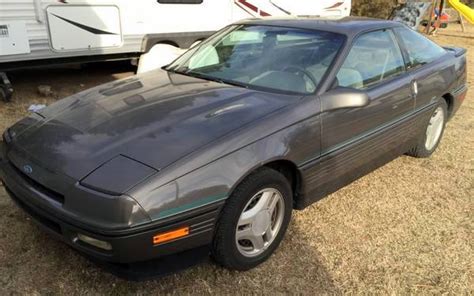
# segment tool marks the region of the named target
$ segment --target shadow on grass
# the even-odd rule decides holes
[[[111,75],[117,73],[130,72],[134,72],[137,68],[131,65],[130,61],[114,61],[112,62],[102,62],[82,64],[64,65],[53,66],[28,69],[21,69],[8,72],[8,76],[13,84],[34,82],[39,83],[44,83],[58,81],[75,79],[79,80],[84,77],[85,74],[89,74],[101,76],[101,80],[108,81],[114,79],[107,75]]]
[[[117,61],[115,62],[107,62],[77,65],[66,65],[9,71],[7,74],[12,84],[14,90],[11,102],[7,104],[11,107],[16,104],[27,103],[33,103],[37,101],[43,101],[48,102],[60,99],[73,94],[98,85],[131,75],[135,72],[136,68],[132,66],[129,61]],[[41,85],[46,85],[51,87],[51,93],[47,95],[40,95],[37,88]],[[3,106],[3,100],[0,100]]]
[[[308,242],[308,235],[312,236],[313,242],[318,233],[310,234],[304,233],[296,221],[292,223],[282,244],[277,251],[267,262],[252,270],[245,272],[230,271],[218,266],[210,260],[201,264],[168,276],[142,282],[132,282],[121,279],[96,266],[95,264],[81,256],[77,252],[43,232],[20,210],[8,199],[2,187],[0,188],[0,273],[1,293],[49,293],[58,294],[108,294],[112,295],[165,293],[190,294],[248,294],[290,293],[295,294],[337,294],[338,292],[330,275],[323,264],[321,254]]]
[[[229,271],[217,265],[210,260],[207,262],[176,274],[144,282],[131,282],[119,280],[110,294],[139,293],[153,292],[185,294],[189,293],[198,294],[206,293],[219,294],[272,294],[276,293],[321,295],[328,294],[340,294],[330,274],[322,262],[322,256],[316,248],[309,243],[308,235],[314,239],[317,233],[311,234],[305,233],[297,221],[293,221],[284,240],[274,255],[266,262],[254,269],[246,272]]]

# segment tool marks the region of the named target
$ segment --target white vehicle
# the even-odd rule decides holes
[[[225,25],[244,18],[289,15],[346,16],[350,14],[351,1],[337,0],[133,0],[0,0],[0,72],[18,68],[65,63],[74,63],[103,60],[139,58],[142,54],[149,53],[139,65],[139,73],[170,61],[177,53],[176,49],[185,49],[207,37]],[[4,86],[0,91],[9,93]]]

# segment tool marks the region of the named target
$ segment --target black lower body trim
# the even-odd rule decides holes
[[[18,196],[5,184],[6,191],[17,205],[21,208],[44,230],[57,239],[61,240],[80,252],[99,261],[120,264],[128,264],[147,261],[209,245],[213,239],[214,230],[220,207],[189,212],[182,216],[177,216],[163,224],[146,227],[131,227],[127,233],[109,235],[93,232],[71,224],[32,204]],[[184,227],[189,227],[189,235],[156,245],[152,242],[155,235],[178,229]],[[78,234],[85,235],[108,243],[112,246],[112,250],[103,250],[78,240]]]

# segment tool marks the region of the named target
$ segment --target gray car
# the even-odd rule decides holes
[[[382,20],[347,18],[332,20],[312,18],[290,18],[243,21],[224,28],[162,69],[99,86],[64,99],[19,121],[4,133],[0,156],[0,177],[13,200],[48,231],[79,251],[104,261],[120,263],[139,262],[208,245],[210,253],[216,262],[230,269],[247,270],[263,262],[275,251],[285,234],[293,209],[300,210],[399,156],[405,154],[420,157],[429,157],[438,146],[446,124],[462,103],[467,91],[465,49],[450,47],[443,48],[401,24]]]

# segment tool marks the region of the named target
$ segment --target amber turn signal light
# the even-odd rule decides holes
[[[154,245],[159,244],[185,236],[189,234],[189,227],[184,227],[175,230],[160,234],[155,235],[153,238],[153,243]]]

